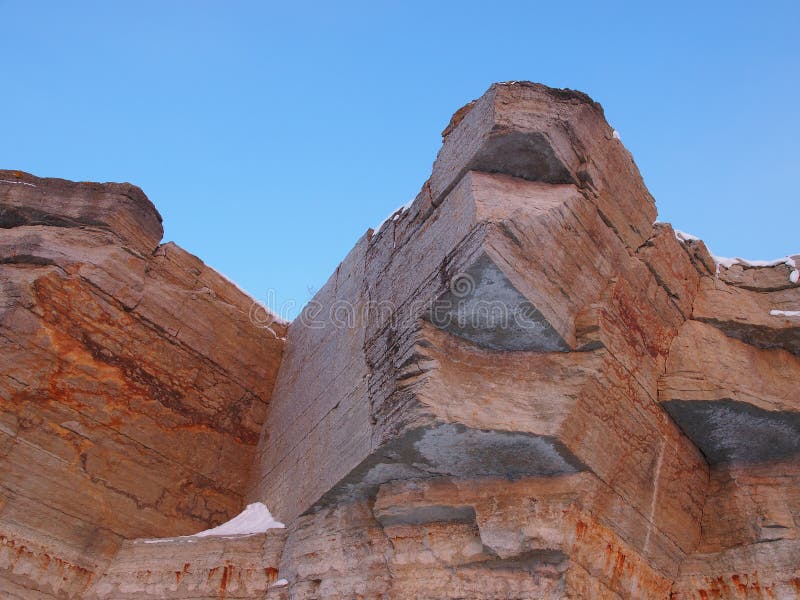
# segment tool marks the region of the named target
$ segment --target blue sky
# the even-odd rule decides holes
[[[2,75],[0,82],[0,167],[77,180],[129,181],[142,187],[164,216],[166,235],[259,297],[301,305],[321,286],[362,233],[414,196],[427,177],[450,114],[498,80],[531,80],[585,91],[599,102],[635,158],[659,206],[659,218],[703,238],[717,255],[767,259],[798,252],[800,141],[800,9],[797,2],[622,3],[608,2],[370,2],[302,3],[169,1],[103,2],[47,2],[0,0]]]

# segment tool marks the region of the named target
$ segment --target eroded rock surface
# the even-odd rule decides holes
[[[655,206],[630,155],[591,99],[578,92],[518,82],[493,85],[484,96],[455,113],[430,177],[413,203],[365,234],[301,315],[291,325],[259,329],[247,320],[248,299],[188,253],[161,241],[159,216],[137,188],[119,184],[71,184],[3,171],[0,186],[3,361],[4,502],[0,515],[5,534],[0,560],[6,594],[102,598],[278,598],[282,599],[795,598],[800,594],[800,351],[800,292],[791,257],[770,266],[715,261],[704,244],[655,221]],[[287,530],[232,538],[178,539],[152,543],[134,538],[182,535],[229,518],[245,501],[264,501]],[[90,511],[88,497],[100,499],[104,511]],[[61,561],[45,565],[42,552]]]
[[[139,188],[126,184],[87,184],[40,178],[4,170],[0,174],[0,414],[0,535],[2,547],[0,590],[25,598],[29,588],[45,595],[75,597],[104,566],[125,539],[190,534],[238,514],[282,351],[283,325],[274,324],[278,334],[254,327],[247,316],[253,300],[196,258],[172,243],[161,245],[161,218]]]

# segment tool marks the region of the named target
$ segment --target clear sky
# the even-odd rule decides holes
[[[450,114],[498,80],[531,80],[585,91],[604,106],[607,118],[631,150],[659,207],[659,218],[703,238],[715,254],[766,260],[799,251],[800,173],[800,3],[794,2],[389,2],[282,3],[260,2],[147,1],[59,2],[0,0],[0,167],[77,180],[129,181],[142,187],[164,216],[166,235],[262,299],[274,289],[276,306],[293,299],[301,307],[324,282],[362,233],[415,195],[428,175]]]

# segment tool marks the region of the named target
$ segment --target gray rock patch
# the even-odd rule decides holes
[[[673,400],[662,403],[664,407],[692,441],[698,446],[711,464],[764,462],[778,460],[800,455],[800,414],[786,411],[768,411],[747,403],[728,399],[712,401],[695,401]]]

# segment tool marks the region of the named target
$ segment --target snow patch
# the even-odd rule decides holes
[[[617,130],[613,130],[612,134],[612,138],[617,140],[621,141],[621,137],[618,131]]]
[[[783,264],[792,269],[789,276],[789,282],[796,284],[800,281],[800,270],[797,269],[796,261],[791,257],[787,256],[772,260],[750,260],[737,257],[730,258],[712,255],[716,268],[718,274],[721,266],[729,270],[733,265],[739,264],[745,267],[752,268],[771,267],[778,266]],[[697,236],[681,231],[675,229],[675,237],[682,243],[690,241],[702,241]]]
[[[749,260],[738,257],[732,258],[713,256],[715,262],[727,268],[735,264],[740,264],[746,267],[772,267],[784,264],[792,268],[796,267],[796,261],[789,256],[767,261],[763,260]]]
[[[770,310],[770,315],[780,317],[800,317],[800,311],[788,311],[778,310],[772,309],[774,310]]]
[[[745,267],[771,267],[778,266],[783,264],[792,269],[789,276],[790,283],[797,283],[800,276],[798,273],[796,261],[789,256],[767,261],[761,260],[749,260],[738,257],[732,258],[715,256],[711,255],[717,267],[718,274],[720,266],[729,269],[734,265],[739,264]]]
[[[191,541],[197,538],[222,536],[229,537],[252,535],[265,532],[270,529],[285,528],[284,524],[275,520],[266,506],[259,501],[248,505],[241,513],[227,522],[213,528],[188,536],[181,536],[174,538],[161,538],[141,540],[145,543],[151,544],[156,543],[163,543],[180,540]]]
[[[279,528],[284,528],[286,525],[275,520],[266,506],[260,502],[256,502],[248,505],[240,514],[227,522],[214,528],[200,532],[191,537],[247,535],[262,533],[270,529]]]
[[[31,183],[19,181],[16,181],[0,179],[0,183],[22,185],[36,188],[37,186]]]
[[[674,230],[676,238],[683,243],[689,241],[701,241],[699,237],[693,235],[679,230]]]
[[[288,580],[284,579],[279,579],[270,586],[271,587],[284,587],[288,585],[289,584]]]
[[[386,223],[390,221],[397,221],[404,213],[408,211],[414,201],[414,198],[403,205],[394,210],[390,215],[374,228],[374,233],[377,234]]]

